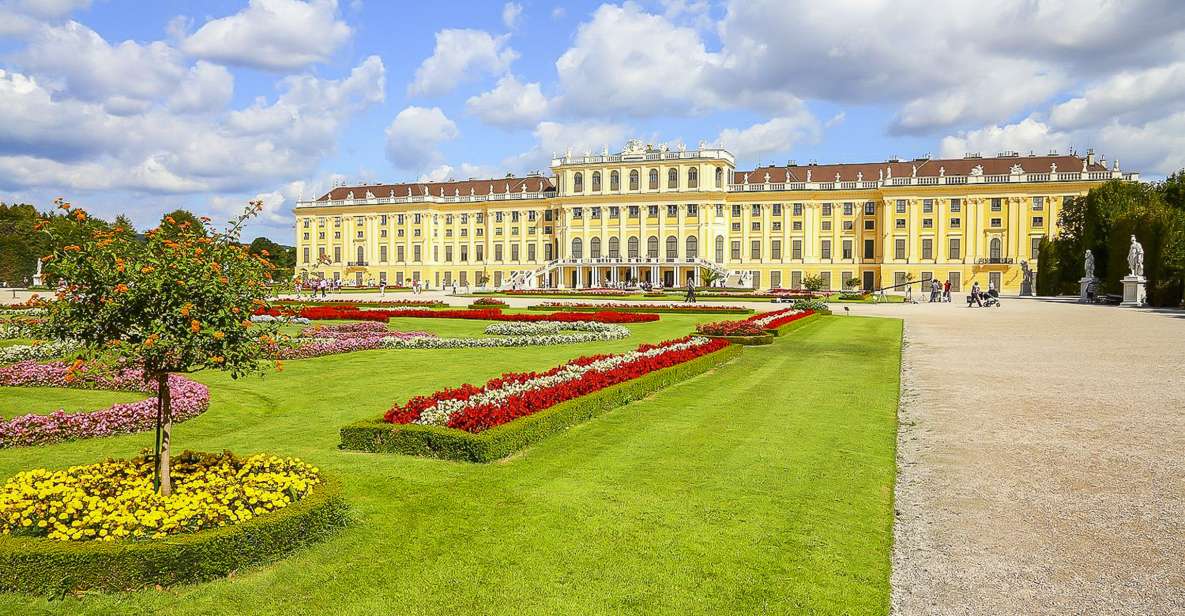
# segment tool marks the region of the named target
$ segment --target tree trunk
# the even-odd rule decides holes
[[[160,444],[158,461],[160,482],[159,493],[163,496],[169,496],[172,491],[170,464],[171,420],[171,396],[168,384],[168,372],[158,374],[158,396],[161,407],[159,419]]]

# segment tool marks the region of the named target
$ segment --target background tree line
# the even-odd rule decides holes
[[[142,243],[143,235],[136,232],[132,223],[126,216],[120,215],[111,221],[90,217],[82,224],[77,224],[71,213],[63,211],[40,212],[31,204],[6,204],[0,201],[0,281],[10,287],[30,285],[36,270],[36,260],[64,245],[74,244],[83,245],[95,230],[111,231],[118,229]],[[274,279],[278,282],[289,282],[292,278],[295,266],[295,248],[279,244],[265,237],[258,237],[249,244],[250,253],[260,255],[266,251],[275,268]],[[199,218],[187,210],[179,209],[162,216],[162,221],[170,216],[178,223],[189,221],[192,227],[200,227]],[[49,234],[33,229],[39,218],[45,218],[49,224]]]
[[[1086,196],[1073,199],[1063,207],[1058,216],[1059,236],[1043,240],[1040,249],[1037,287],[1041,294],[1079,294],[1079,281],[1084,273],[1085,250],[1090,249],[1095,257],[1095,274],[1101,281],[1101,293],[1122,293],[1121,279],[1129,273],[1127,258],[1131,235],[1135,235],[1145,249],[1145,272],[1149,304],[1156,306],[1177,306],[1181,304],[1185,287],[1185,169],[1158,183],[1143,183],[1112,180],[1090,190]]]

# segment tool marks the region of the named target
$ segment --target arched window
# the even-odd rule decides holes
[[[639,241],[637,237],[630,237],[627,242],[628,258],[639,258]]]
[[[678,256],[678,242],[677,237],[672,235],[667,237],[666,244],[666,258],[674,258]]]
[[[640,176],[638,170],[631,170],[629,178],[629,190],[639,190],[640,186]]]
[[[608,257],[616,259],[620,258],[620,243],[619,238],[615,237],[610,237],[608,244]]]
[[[1000,238],[993,238],[990,243],[990,259],[997,260],[1001,259],[1001,250],[1001,242]]]
[[[668,171],[668,189],[674,189],[678,188],[678,173],[677,169],[673,168]]]
[[[722,188],[723,174],[723,168],[717,167],[715,171],[715,188]]]
[[[659,250],[659,242],[657,236],[650,236],[648,239],[647,250],[648,254],[648,258],[657,258]]]
[[[601,241],[599,237],[595,237],[590,239],[590,258],[601,258]]]
[[[696,168],[692,168],[688,170],[688,188],[698,188],[698,172]]]
[[[592,192],[597,192],[601,191],[601,174],[598,170],[598,172],[593,172],[591,181],[592,187]]]
[[[719,263],[723,263],[725,259],[724,258],[725,240],[723,236],[718,235],[715,241],[715,260]]]
[[[579,172],[574,174],[573,187],[574,192],[579,193],[583,192],[583,174]]]
[[[364,246],[358,246],[356,252],[357,257],[356,260],[357,262],[361,263],[365,261],[365,255]]]
[[[685,256],[689,259],[693,259],[698,257],[698,240],[696,236],[688,236],[685,241],[686,245],[686,252]]]
[[[581,238],[573,238],[571,245],[571,258],[583,258],[582,249],[582,242]]]
[[[620,191],[620,179],[619,172],[615,170],[611,172],[610,179],[610,191]]]
[[[650,190],[657,190],[659,187],[659,175],[657,169],[651,169],[649,173],[649,180],[648,185]]]

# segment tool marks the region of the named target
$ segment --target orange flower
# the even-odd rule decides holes
[[[220,283],[224,284],[228,284],[229,283],[229,279],[225,276],[221,276],[219,279]]]
[[[117,272],[125,272],[125,261],[121,258],[117,257],[115,260]]]
[[[80,370],[84,365],[84,361],[81,359],[76,359],[72,364],[69,369],[73,371]]]
[[[152,273],[155,269],[155,268],[151,266],[145,266],[141,268],[141,272],[145,274]]]
[[[75,218],[79,221],[84,221],[87,216],[85,211],[81,210],[77,210],[74,214]]]
[[[213,271],[220,272],[222,268],[220,264],[217,262],[212,262],[211,264],[210,262],[210,267]]]
[[[171,216],[166,216],[165,220],[170,224],[176,224],[176,220]]]
[[[71,207],[70,203],[64,201],[59,198],[56,200],[57,202],[58,209],[69,210]]]
[[[144,345],[146,347],[150,347],[154,345],[158,338],[156,334],[152,334],[145,340]]]
[[[204,252],[203,248],[197,247],[194,252],[195,256],[199,256],[203,254]]]
[[[237,307],[232,307],[232,313],[236,314],[240,313],[240,309],[236,306]]]
[[[284,368],[282,361],[277,360],[276,362],[275,360],[275,368],[278,372],[282,372]]]
[[[186,282],[185,281],[181,279],[177,279],[175,283],[181,286],[186,286]]]
[[[224,332],[218,331],[213,332],[213,337],[217,340],[222,340],[225,336]]]
[[[81,250],[80,246],[74,245],[68,245],[63,248],[63,250],[77,252]]]
[[[241,322],[241,326],[244,328],[249,328],[252,326],[252,322],[249,320],[245,320]]]
[[[180,310],[181,316],[189,316],[190,311],[193,303],[185,303]]]
[[[128,287],[125,284],[121,283],[114,288],[115,292],[120,293],[124,293],[128,291]]]
[[[192,320],[190,324],[190,328],[192,332],[196,333],[200,331],[201,327],[200,322],[196,320]]]
[[[224,359],[222,356],[213,356],[212,358],[211,356],[211,361],[216,364],[220,364],[223,363]]]
[[[270,254],[268,250],[264,249],[262,250],[261,251],[261,255],[265,256],[270,256]]]

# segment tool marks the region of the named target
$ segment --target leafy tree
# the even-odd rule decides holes
[[[265,237],[259,236],[250,243],[249,250],[251,254],[266,257],[275,265],[274,278],[279,281],[291,281],[294,275],[296,260],[296,254],[295,247],[281,245]]]
[[[171,494],[170,452],[172,422],[168,375],[208,369],[227,371],[235,378],[263,369],[276,346],[276,325],[251,322],[250,316],[255,309],[265,307],[272,264],[264,257],[251,255],[238,241],[243,224],[263,206],[255,201],[222,232],[209,227],[207,219],[180,220],[167,215],[159,228],[146,232],[142,243],[124,229],[91,229],[85,212],[59,200],[58,207],[69,214],[57,217],[74,226],[66,228],[44,219],[40,225],[60,247],[44,259],[47,271],[64,282],[55,301],[49,304],[45,326],[47,336],[79,340],[89,357],[112,360],[119,368],[139,368],[156,386],[158,401],[156,474],[161,495]],[[59,235],[84,238],[61,246]]]
[[[805,289],[809,291],[815,292],[823,290],[824,283],[821,276],[812,275],[806,277],[802,280],[802,284]]]

